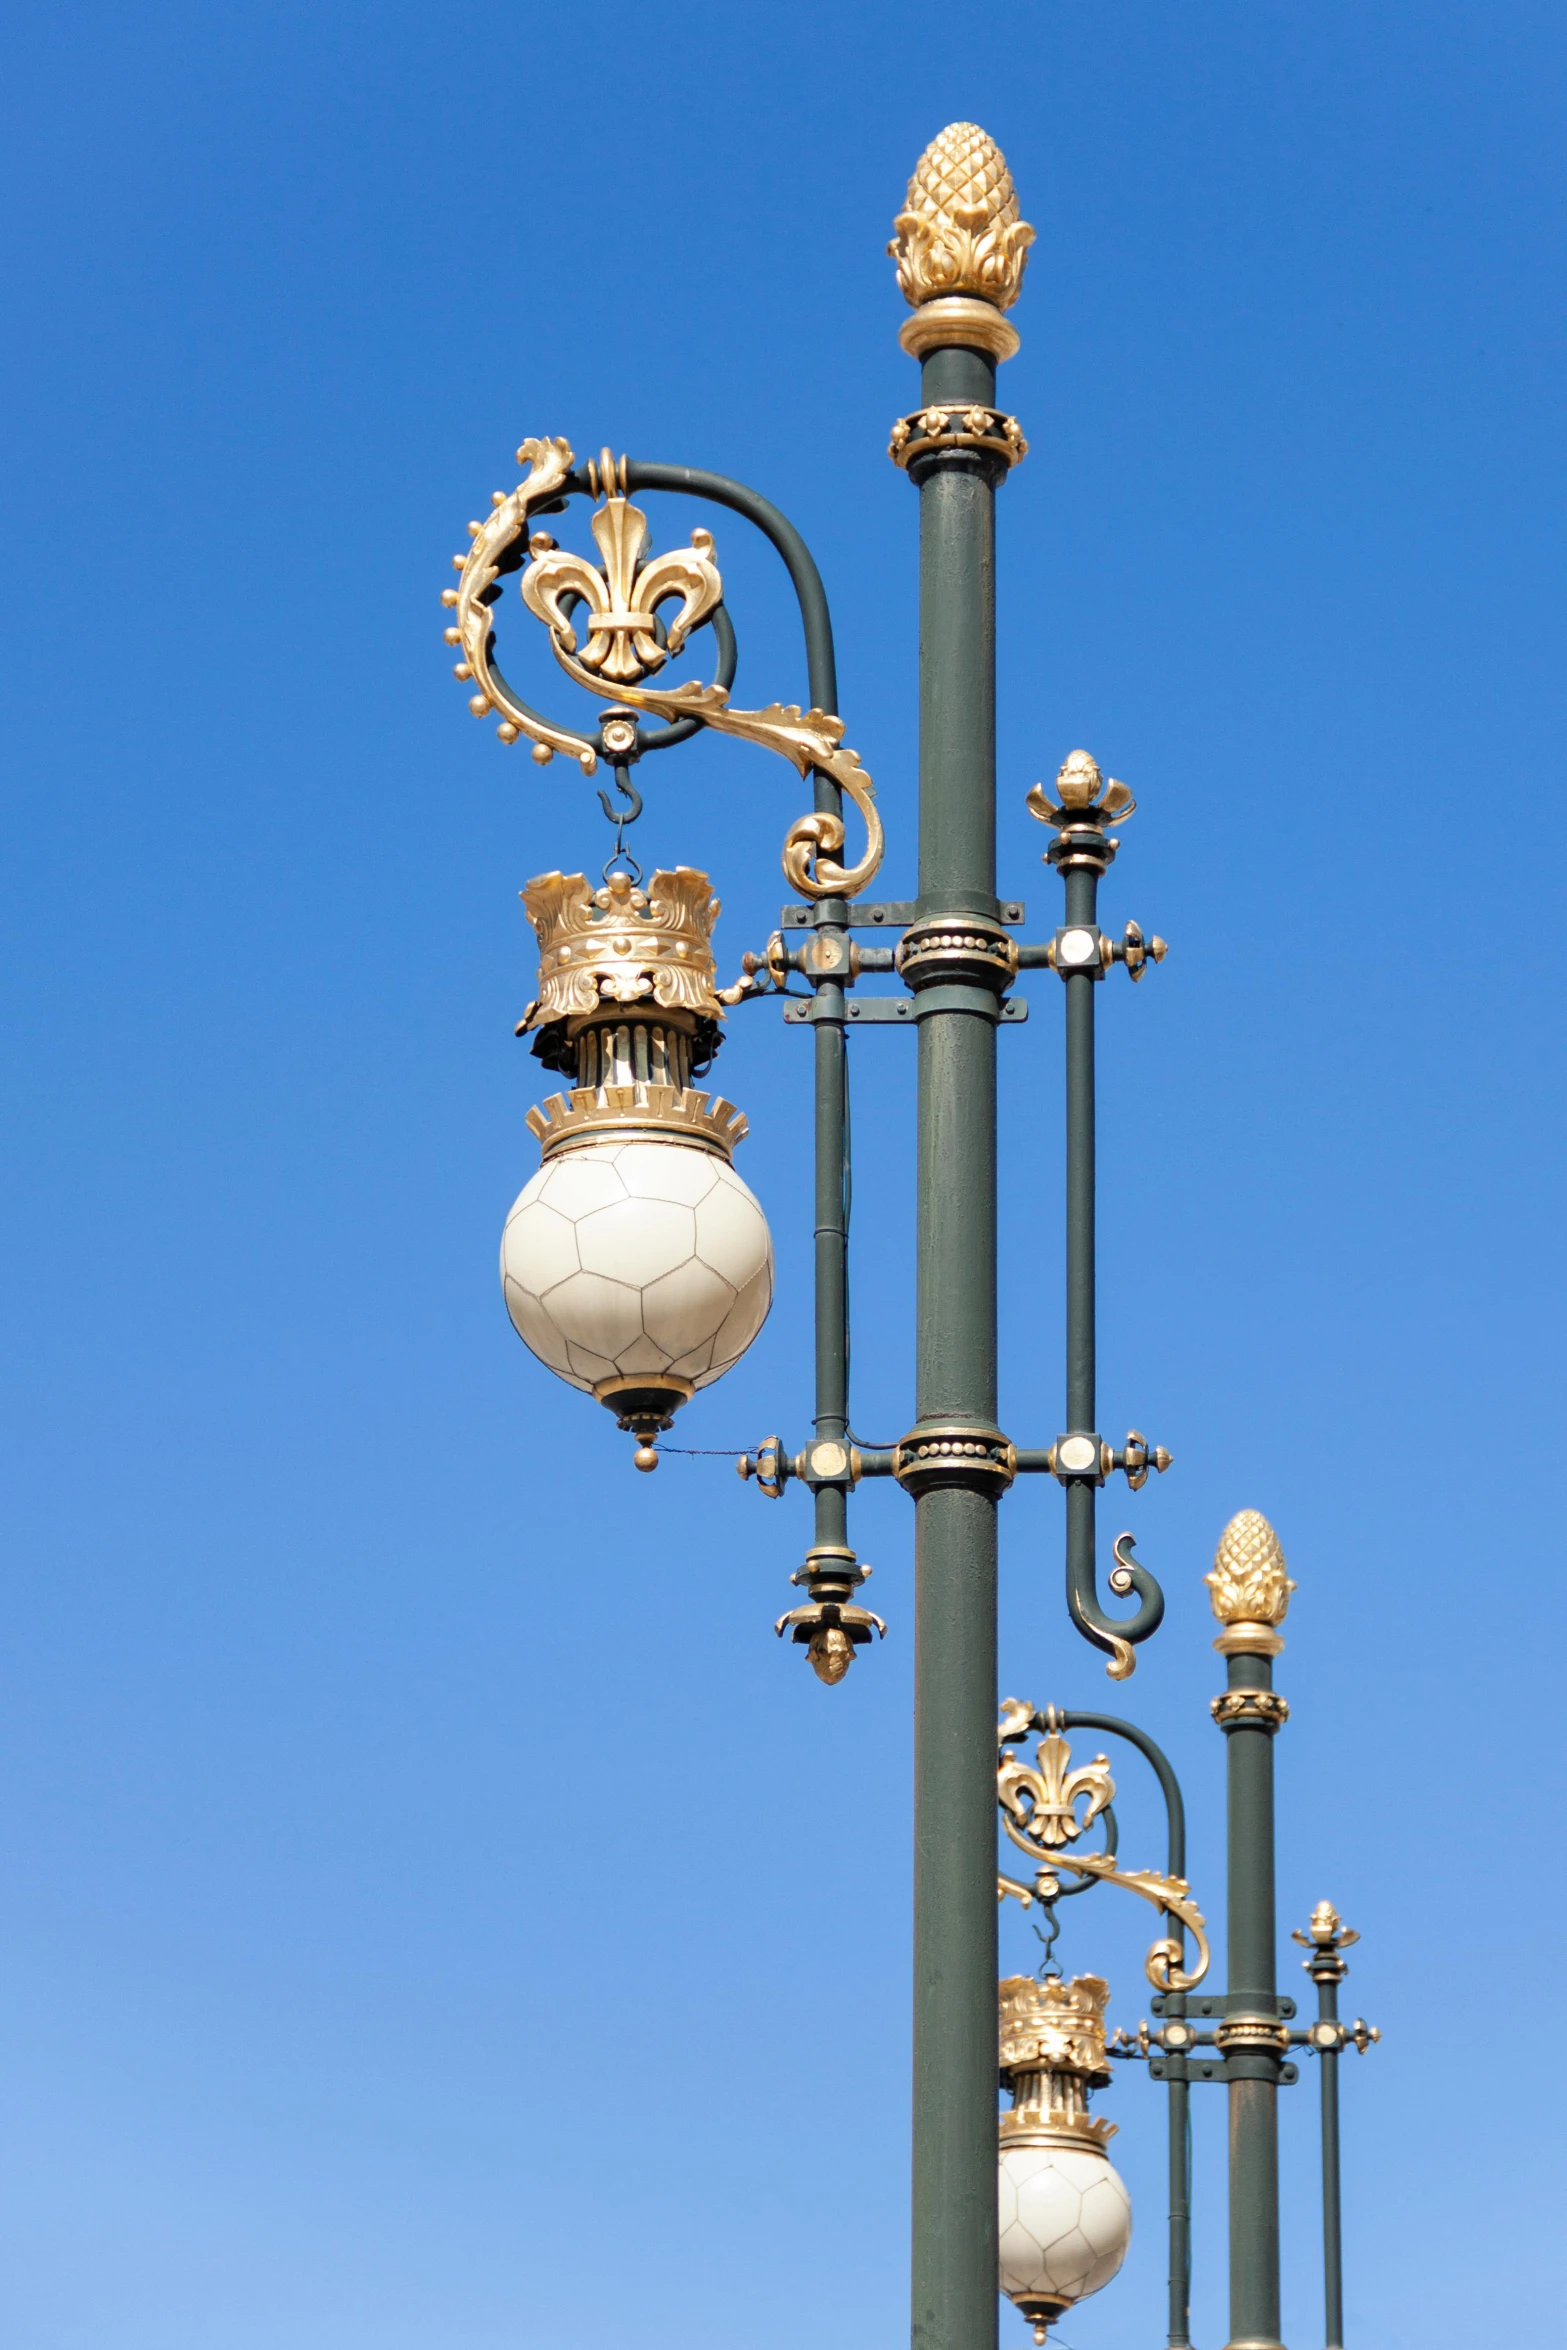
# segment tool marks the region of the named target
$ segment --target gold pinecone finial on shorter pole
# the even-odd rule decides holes
[[[1035,230],[1020,218],[1018,198],[1003,155],[984,131],[974,123],[951,124],[930,143],[916,166],[888,251],[897,261],[898,285],[917,314],[905,324],[899,340],[914,357],[942,342],[973,342],[1001,360],[1018,349],[1017,332],[999,315],[1016,301]]]
[[[1287,1613],[1289,1598],[1298,1586],[1288,1575],[1283,1550],[1269,1521],[1258,1511],[1246,1508],[1235,1515],[1225,1527],[1216,1552],[1214,1567],[1206,1578],[1214,1614],[1225,1628],[1213,1645],[1222,1654],[1278,1655],[1285,1645],[1277,1628]]]

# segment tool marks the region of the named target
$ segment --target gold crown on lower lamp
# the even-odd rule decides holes
[[[580,1018],[608,1005],[641,1006],[723,1019],[723,1007],[716,993],[712,932],[721,907],[706,873],[681,866],[672,871],[656,871],[645,891],[624,871],[612,871],[600,888],[592,889],[584,875],[551,872],[532,880],[521,894],[540,948],[539,994],[522,1024],[531,1029],[562,1018]]]

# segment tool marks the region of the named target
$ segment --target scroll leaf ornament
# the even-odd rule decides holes
[[[1211,1959],[1205,1921],[1186,1880],[1149,1870],[1122,1870],[1109,1854],[1070,1854],[1062,1852],[1036,1874],[1032,1888],[1002,1874],[998,1874],[998,1898],[1014,1897],[1026,1909],[1035,1899],[1048,1903],[1059,1894],[1058,1868],[1066,1867],[1075,1873],[1123,1888],[1178,1919],[1197,1942],[1197,1964],[1190,1970],[1183,1969],[1181,1943],[1173,1936],[1155,1941],[1146,1953],[1145,1972],[1150,1983],[1160,1992],[1188,1992],[1205,1978]]]
[[[842,746],[843,720],[816,708],[774,704],[760,711],[732,710],[724,687],[689,682],[676,687],[620,686],[616,700],[670,720],[695,716],[713,731],[770,749],[791,762],[803,777],[818,769],[850,797],[866,826],[867,846],[859,862],[847,868],[836,860],[846,837],[842,820],[833,814],[813,813],[798,818],[787,833],[781,862],[787,879],[803,897],[854,896],[876,875],[884,850],[884,835],[872,781],[853,749]],[[551,641],[557,660],[570,677],[590,690],[604,691],[552,633]]]
[[[495,493],[490,514],[470,527],[472,544],[466,557],[453,558],[462,570],[456,590],[447,590],[442,601],[455,605],[455,628],[448,634],[460,642],[464,657],[457,674],[471,677],[478,689],[468,704],[475,715],[502,714],[501,738],[511,743],[524,733],[540,747],[535,756],[561,751],[577,759],[586,774],[596,771],[597,750],[581,736],[556,726],[511,697],[491,666],[489,646],[493,623],[487,596],[499,577],[499,561],[517,539],[527,533],[531,512],[556,497],[574,465],[574,453],[564,437],[523,440],[516,459],[530,469],[511,494]]]

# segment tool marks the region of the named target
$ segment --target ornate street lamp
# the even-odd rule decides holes
[[[1165,1597],[1124,1533],[1111,1545],[1110,1594],[1136,1604],[1114,1617],[1101,1600],[1097,1496],[1115,1474],[1137,1489],[1171,1457],[1135,1429],[1117,1446],[1096,1423],[1095,992],[1119,967],[1138,982],[1166,951],[1133,920],[1115,938],[1099,924],[1098,893],[1136,802],[1082,750],[1026,795],[1065,888],[1060,923],[1042,940],[1023,940],[1024,906],[997,894],[995,859],[994,500],[1028,444],[996,400],[996,368],[1019,347],[1009,318],[1032,241],[1002,156],[976,125],[955,124],[920,158],[891,248],[910,311],[899,340],[921,366],[920,403],[894,425],[889,453],[919,492],[921,533],[919,891],[912,902],[867,901],[883,848],[871,778],[843,740],[828,603],[810,552],[776,507],[726,476],[603,454],[581,466],[563,438],[522,442],[523,479],[470,526],[446,632],[476,715],[496,717],[501,741],[611,775],[600,796],[616,842],[600,881],[550,871],[523,892],[541,956],[538,993],[518,1029],[564,1085],[528,1116],[543,1158],[506,1219],[500,1270],[510,1318],[542,1363],[613,1410],[648,1470],[677,1409],[739,1359],[772,1301],[773,1257],[764,1212],[731,1164],[747,1122],[727,1100],[699,1088],[735,1006],[783,996],[785,1022],[814,1031],[814,1433],[798,1452],[770,1436],[737,1464],[772,1499],[796,1483],[811,1497],[812,1538],[793,1580],[806,1596],[777,1623],[831,1685],[885,1626],[854,1600],[867,1570],[849,1541],[849,1499],[864,1477],[893,1477],[915,1505],[913,2327],[919,2350],[978,2350],[995,2339],[998,2284],[1044,2341],[1049,2325],[1116,2275],[1130,2242],[1131,2206],[1105,2150],[1113,2126],[1089,2108],[1119,2059],[1139,2059],[1168,2090],[1170,2345],[1190,2342],[1190,2089],[1222,2081],[1230,2108],[1230,2350],[1279,2350],[1278,2091],[1296,2079],[1295,2046],[1321,2059],[1327,2342],[1341,2343],[1337,2056],[1377,2036],[1336,2014],[1349,1934],[1322,1903],[1305,1937],[1320,2013],[1307,2031],[1277,1989],[1272,1746],[1289,1710],[1271,1682],[1292,1583],[1268,1521],[1244,1510],[1226,1527],[1208,1582],[1229,1679],[1212,1706],[1228,1752],[1227,1991],[1195,1997],[1210,1965],[1206,1925],[1186,1877],[1184,1800],[1169,1761],[1145,1730],[1120,1716],[1009,1699],[997,1710],[998,1507],[1018,1474],[1049,1475],[1064,1488],[1067,1615],[1119,1682],[1163,1619]],[[1053,1440],[1020,1446],[996,1422],[996,1036],[1027,1015],[1013,982],[1028,969],[1054,975],[1065,1011],[1065,1410]],[[917,1035],[917,1337],[913,1426],[884,1452],[854,1440],[848,1398],[849,1034],[899,1024]],[[813,805],[788,827],[781,862],[793,893],[776,932],[719,988],[711,941],[719,907],[706,873],[685,866],[643,877],[624,841],[642,806],[632,770],[704,729],[774,752],[809,782]],[[763,533],[787,566],[804,632],[811,706],[735,707],[736,640],[711,532],[655,554],[638,496],[672,490],[726,509]],[[1154,1907],[1161,1927],[1147,1957],[1154,2025],[1105,2034],[1106,1980],[1054,1967],[1062,1901],[1112,1885]],[[1142,1756],[1165,1802],[1165,1867],[1123,1866],[1108,1756],[1073,1767],[1067,1732],[1102,1730]],[[601,706],[570,724],[525,703],[499,666],[495,610],[511,577],[563,675]],[[998,1985],[997,1892],[1042,1922],[1043,1961]],[[588,499],[595,555],[563,548],[538,523]],[[995,1871],[996,1819],[1028,1875]],[[712,674],[672,680],[669,665],[705,650]]]

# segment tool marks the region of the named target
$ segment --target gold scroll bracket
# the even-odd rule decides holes
[[[656,687],[645,681],[717,607],[723,593],[711,533],[695,531],[691,546],[648,561],[645,519],[625,496],[626,465],[605,450],[591,475],[605,493],[591,525],[604,568],[560,550],[545,532],[529,536],[530,560],[519,583],[523,603],[547,627],[557,663],[580,687],[606,700],[673,721],[692,717],[713,731],[762,746],[787,759],[804,778],[818,771],[850,798],[866,828],[866,850],[852,867],[838,861],[847,833],[839,815],[815,811],[798,818],[786,834],[781,863],[791,886],[806,899],[859,895],[880,868],[885,840],[871,777],[843,740],[844,722],[833,713],[776,703],[756,712],[731,708],[727,689],[714,683]],[[457,610],[447,640],[463,649],[456,673],[478,687],[468,706],[476,715],[501,714],[501,740],[532,739],[536,760],[568,750],[588,774],[597,766],[597,748],[583,737],[554,726],[511,696],[490,663],[491,609],[482,599],[498,578],[501,558],[528,529],[532,511],[556,497],[575,462],[567,441],[524,440],[517,455],[531,471],[511,494],[495,493],[489,518],[469,526],[473,544],[467,556],[453,558],[463,577],[442,599]],[[654,606],[678,594],[681,606],[661,648],[654,632]],[[577,622],[583,625],[587,642],[578,645]],[[587,606],[586,621],[568,603]]]
[[[1122,1870],[1113,1854],[1074,1854],[1065,1848],[1080,1839],[1113,1799],[1115,1790],[1106,1755],[1072,1768],[1070,1747],[1056,1726],[1059,1718],[1053,1706],[1044,1715],[1046,1730],[1031,1766],[1007,1747],[1035,1723],[1035,1709],[1025,1701],[1006,1699],[998,1723],[997,1801],[1008,1840],[1039,1864],[1030,1886],[998,1872],[998,1899],[1016,1898],[1023,1908],[1055,1900],[1061,1891],[1059,1869],[1121,1887],[1180,1921],[1197,1943],[1197,1966],[1184,1970],[1182,1943],[1173,1935],[1157,1940],[1146,1954],[1145,1969],[1149,1982],[1162,1993],[1192,1990],[1207,1974],[1211,1956],[1204,1919],[1187,1881],[1150,1870]]]

